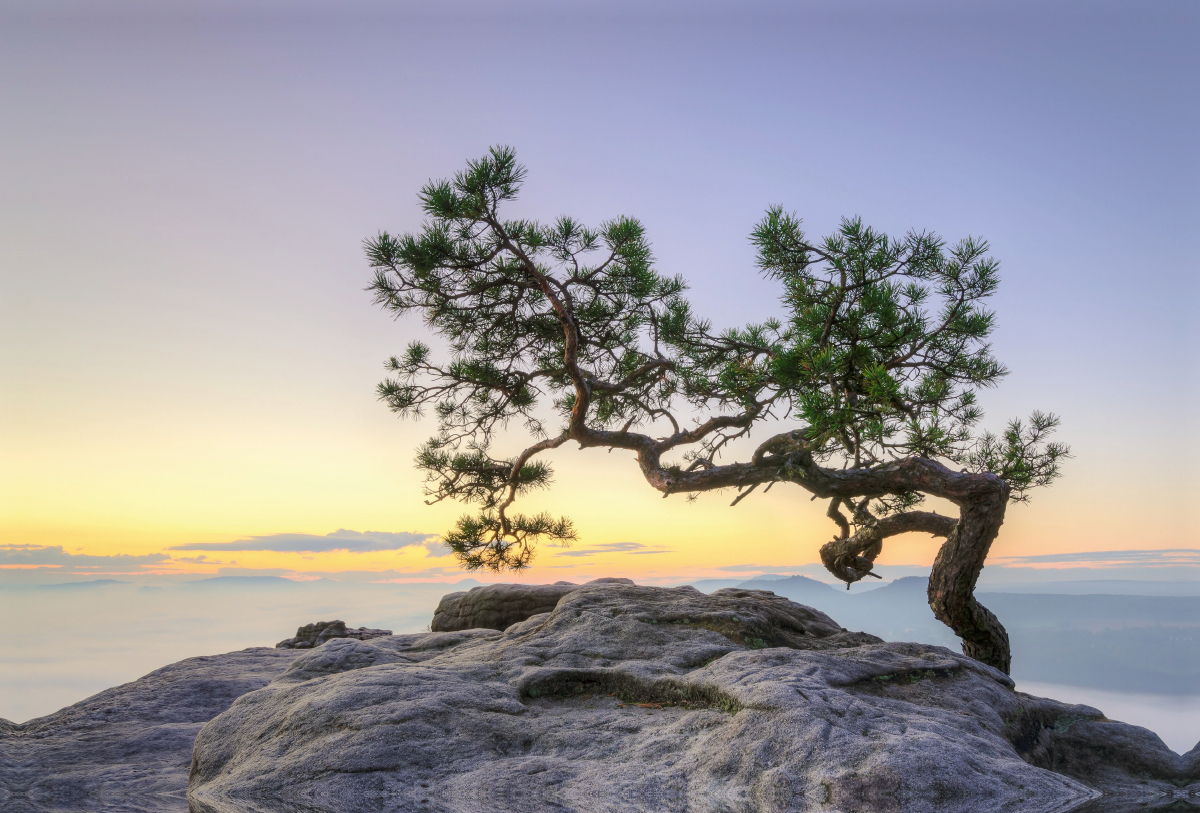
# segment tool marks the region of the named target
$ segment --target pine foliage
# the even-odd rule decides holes
[[[786,317],[719,332],[691,312],[682,278],[657,273],[643,226],[624,216],[590,227],[564,216],[550,223],[505,218],[501,210],[519,194],[526,175],[510,148],[498,147],[450,179],[429,183],[419,194],[426,221],[416,234],[380,234],[364,243],[375,277],[369,288],[378,304],[399,318],[418,314],[449,351],[440,355],[420,341],[388,360],[378,395],[397,415],[433,415],[438,431],[417,453],[431,503],[450,498],[480,506],[480,513],[465,517],[443,538],[467,569],[519,569],[528,565],[538,539],[568,543],[577,537],[569,519],[511,514],[508,507],[523,493],[550,486],[554,472],[537,456],[573,438],[585,445],[636,448],[646,467],[661,452],[681,452],[653,482],[665,491],[739,487],[742,498],[760,483],[805,482],[792,468],[794,460],[865,471],[907,458],[923,458],[1004,478],[1016,502],[1055,479],[1069,448],[1047,440],[1059,418],[1035,412],[1027,422],[1013,421],[1000,436],[980,430],[979,389],[995,386],[1008,371],[990,352],[995,316],[985,305],[999,284],[998,265],[984,240],[969,238],[950,245],[930,232],[911,232],[897,239],[849,218],[827,237],[810,240],[796,216],[773,206],[751,233],[760,271],[780,285]],[[896,487],[853,504],[851,524],[865,528],[921,502],[921,489]],[[736,472],[720,476],[721,456],[735,440],[763,430],[772,434]],[[515,458],[494,455],[495,440],[516,422],[533,443]],[[687,472],[713,472],[711,479],[683,478]]]

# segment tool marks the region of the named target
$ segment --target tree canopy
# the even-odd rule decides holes
[[[987,343],[996,319],[985,303],[1000,281],[986,242],[969,237],[951,245],[928,231],[891,237],[852,217],[824,239],[809,239],[796,216],[773,206],[751,233],[760,272],[780,283],[784,317],[720,331],[691,311],[683,278],[657,272],[642,224],[623,216],[590,228],[564,215],[551,223],[505,218],[501,210],[517,197],[526,176],[510,148],[495,148],[449,180],[430,182],[419,195],[427,221],[417,234],[381,234],[366,241],[375,301],[397,317],[417,313],[448,348],[443,360],[421,341],[389,360],[379,395],[400,416],[436,415],[437,433],[417,451],[430,502],[452,499],[479,505],[443,538],[467,569],[519,569],[529,565],[537,540],[569,542],[578,534],[569,518],[513,511],[521,494],[551,485],[552,470],[540,455],[565,443],[634,450],[644,478],[664,495],[735,489],[734,505],[758,489],[789,482],[825,499],[837,535],[820,550],[827,569],[848,584],[870,574],[886,537],[912,530],[945,537],[930,583],[930,606],[964,639],[964,652],[1008,671],[1008,639],[997,619],[973,599],[974,585],[1009,502],[1028,500],[1030,490],[1055,480],[1068,447],[1048,440],[1059,419],[1039,411],[996,434],[981,430],[977,392],[996,385],[1007,373]],[[529,445],[513,458],[494,454],[495,440],[517,421],[530,436]],[[957,518],[917,509],[927,496],[944,497],[961,509]]]

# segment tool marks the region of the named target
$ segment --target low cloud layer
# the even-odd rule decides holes
[[[231,542],[209,543],[196,543],[172,547],[167,550],[176,551],[233,551],[242,552],[255,551],[309,553],[338,551],[359,552],[371,552],[392,551],[407,547],[426,544],[436,536],[426,533],[369,531],[361,532],[345,529],[341,529],[326,535],[284,533],[251,537]]]
[[[634,542],[617,542],[615,543],[607,543],[557,552],[557,555],[567,557],[586,557],[604,553],[622,553],[632,555],[642,555],[664,553],[669,552],[665,549],[657,548],[651,548],[643,544]]]
[[[992,560],[992,564],[1010,567],[1063,564],[1083,567],[1104,568],[1129,566],[1160,567],[1187,565],[1200,565],[1200,549],[1160,549],[1150,550],[1098,551],[1024,556],[1002,557]]]
[[[171,558],[163,553],[140,555],[117,554],[111,555],[71,554],[61,546],[48,546],[8,544],[0,546],[0,567],[11,568],[50,568],[63,572],[85,571],[100,568],[110,571],[120,571],[137,572],[146,566],[165,563]]]
[[[394,569],[342,571],[306,571],[302,574],[287,568],[264,568],[222,567],[217,570],[217,576],[249,577],[276,576],[287,578],[295,578],[301,576],[319,578],[337,582],[356,583],[377,583],[421,581],[441,582],[448,579],[455,582],[465,580],[475,584],[480,583],[458,568],[433,567],[420,570],[403,571]],[[504,577],[492,580],[505,580]]]

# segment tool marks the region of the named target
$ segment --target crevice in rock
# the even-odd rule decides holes
[[[949,668],[938,667],[932,668],[901,669],[889,673],[877,675],[865,679],[860,683],[884,686],[907,686],[929,680],[950,678],[955,676],[961,668],[956,666]]]
[[[1006,720],[1006,737],[1023,760],[1037,767],[1053,769],[1054,760],[1051,747],[1052,734],[1067,732],[1074,723],[1084,720],[1101,721],[1107,720],[1101,715],[1087,715],[1076,713],[1063,714],[1059,709],[1021,705],[1017,713]]]
[[[734,715],[744,707],[733,697],[712,686],[662,679],[650,681],[622,672],[602,672],[585,670],[571,671],[559,670],[547,675],[539,675],[528,681],[521,689],[522,699],[568,699],[587,695],[612,696],[625,704],[653,704],[659,706],[678,706],[690,710],[717,709]]]

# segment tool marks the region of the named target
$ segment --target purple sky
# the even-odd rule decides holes
[[[562,212],[593,223],[623,213],[642,218],[662,269],[688,277],[698,312],[722,325],[777,312],[775,287],[755,276],[747,234],[768,203],[796,209],[814,235],[850,214],[886,230],[985,236],[1003,265],[996,353],[1014,371],[985,401],[991,427],[1037,408],[1063,415],[1062,439],[1074,446],[1062,485],[1036,498],[1065,550],[1196,547],[1200,9],[1195,3],[1005,4],[753,3],[743,16],[722,13],[720,4],[440,4],[442,17],[419,14],[416,4],[7,2],[0,11],[0,434],[12,462],[0,485],[19,498],[4,509],[10,539],[125,553],[117,538],[150,530],[171,537],[168,514],[213,542],[281,532],[327,534],[338,528],[443,531],[441,514],[382,518],[329,485],[330,517],[292,511],[268,486],[253,505],[238,503],[246,483],[271,481],[269,460],[281,461],[278,489],[314,499],[292,482],[310,464],[352,492],[330,457],[286,463],[297,444],[362,451],[363,481],[398,472],[373,499],[420,506],[408,460],[429,427],[397,424],[372,398],[381,360],[421,333],[419,325],[395,325],[369,304],[360,241],[379,230],[406,231],[419,225],[415,191],[430,177],[448,175],[498,142],[514,145],[530,176],[521,213],[549,220]],[[120,479],[122,464],[163,467],[153,486]]]

